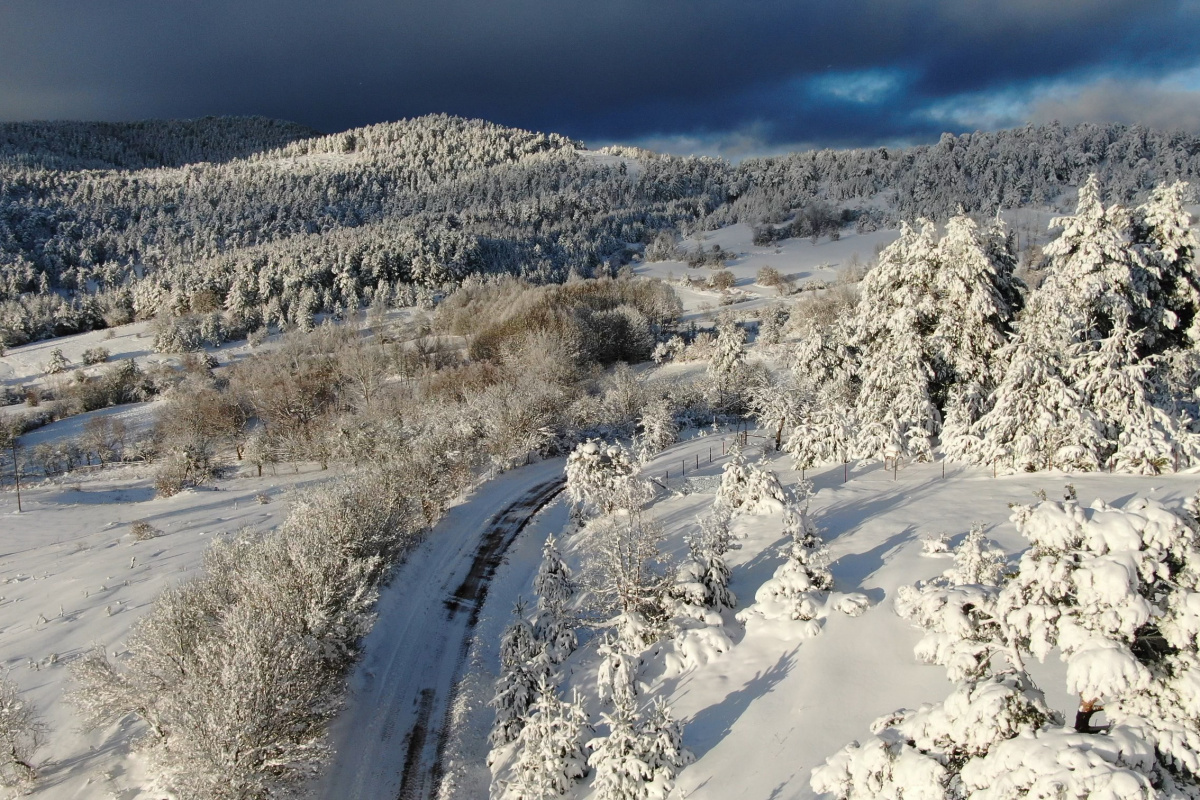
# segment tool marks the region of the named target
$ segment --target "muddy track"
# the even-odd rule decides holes
[[[353,677],[347,704],[330,735],[336,754],[323,779],[314,788],[315,797],[331,800],[379,799],[426,800],[436,796],[443,773],[441,758],[447,743],[454,691],[463,676],[467,654],[491,581],[510,546],[538,511],[552,501],[563,488],[562,466],[544,465],[500,476],[497,489],[511,485],[511,493],[493,493],[453,510],[395,576],[379,603],[379,619],[364,645],[364,657]]]

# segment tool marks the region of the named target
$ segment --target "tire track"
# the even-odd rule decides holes
[[[427,540],[397,572],[379,602],[376,627],[364,642],[363,657],[352,680],[346,706],[331,730],[331,742],[337,753],[325,774],[314,787],[313,796],[327,800],[380,800],[429,800],[436,796],[443,773],[442,757],[449,739],[448,723],[456,689],[464,673],[470,643],[493,578],[510,546],[536,513],[552,501],[564,487],[561,462],[543,463],[507,474],[483,486],[476,497],[453,509]]]

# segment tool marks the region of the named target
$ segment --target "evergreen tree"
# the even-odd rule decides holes
[[[932,362],[932,339],[937,317],[936,283],[939,267],[932,223],[924,222],[919,232],[904,223],[899,239],[879,254],[879,263],[862,281],[850,342],[857,352],[860,385],[855,403],[856,415],[861,422],[853,450],[862,458],[881,458],[890,453],[920,459],[930,459],[933,440],[941,430],[941,418],[931,394],[935,378]]]
[[[557,547],[554,537],[549,535],[544,546],[542,560],[534,584],[537,595],[538,612],[534,627],[535,638],[541,645],[550,663],[559,665],[577,646],[577,639],[568,606],[575,592],[570,571]]]
[[[652,776],[645,796],[650,800],[666,800],[674,787],[676,777],[682,769],[694,761],[694,755],[682,745],[683,729],[681,724],[673,718],[668,702],[661,696],[655,698],[648,715],[639,732],[645,754],[645,760]]]
[[[587,759],[582,738],[589,727],[577,692],[568,703],[560,699],[547,678],[543,676],[536,691],[537,699],[530,708],[529,717],[519,736],[520,757],[515,769],[515,776],[505,795],[509,800],[545,800],[563,795],[577,782],[588,775]]]
[[[945,237],[938,243],[938,316],[934,339],[937,354],[935,399],[944,406],[946,424],[941,438],[946,454],[959,455],[971,447],[968,443],[959,441],[987,409],[987,402],[1004,372],[1000,354],[1012,325],[1014,310],[1007,289],[1013,284],[1010,271],[1011,255],[1007,250],[995,246],[995,240],[1002,239],[1002,232],[994,231],[981,235],[973,221],[962,215],[948,222]]]
[[[504,632],[500,644],[501,673],[497,680],[495,693],[488,705],[496,710],[489,741],[494,748],[507,744],[516,740],[525,724],[531,707],[535,701],[537,687],[547,671],[547,666],[537,647],[532,629],[524,617],[524,607],[519,601],[514,610],[515,619]]]

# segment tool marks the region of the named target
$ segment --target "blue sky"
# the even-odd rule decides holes
[[[741,157],[813,146],[871,146],[936,140],[941,133],[1001,128],[1053,120],[1137,123],[1200,133],[1200,0],[736,0],[480,0],[317,2],[310,0],[153,0],[7,0],[0,8],[0,120],[192,117],[213,114],[259,114],[298,121],[328,132],[438,111],[568,134],[592,144],[633,143],[667,150]]]

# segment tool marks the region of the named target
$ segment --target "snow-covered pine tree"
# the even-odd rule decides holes
[[[596,800],[646,800],[649,784],[655,775],[648,761],[637,725],[635,701],[632,697],[618,695],[613,698],[612,712],[601,713],[601,720],[609,729],[606,735],[593,739],[588,745],[592,751],[587,764],[596,772],[592,785]]]
[[[553,536],[548,536],[543,549],[542,560],[534,584],[537,595],[537,615],[534,625],[534,637],[541,645],[550,664],[560,664],[578,645],[573,621],[567,608],[575,592],[570,569],[565,562]]]
[[[939,268],[936,277],[938,306],[937,323],[933,336],[936,384],[933,394],[936,402],[942,403],[946,423],[941,439],[946,454],[958,457],[971,449],[971,442],[961,438],[970,435],[970,428],[987,410],[987,402],[1004,373],[1000,355],[1011,329],[1015,309],[1011,304],[1011,254],[1004,250],[999,253],[990,252],[995,239],[1004,240],[1000,232],[981,233],[970,218],[958,215],[947,223],[946,234],[937,245]]]
[[[787,500],[786,494],[773,472],[765,467],[747,464],[741,445],[735,443],[730,450],[730,458],[723,467],[721,482],[716,494],[715,503],[737,512],[749,514],[767,514],[782,510]]]
[[[642,747],[645,753],[644,759],[651,772],[650,782],[646,792],[647,800],[667,800],[675,785],[675,779],[681,770],[695,760],[694,754],[683,746],[683,725],[674,719],[666,699],[660,696],[655,698],[639,731]]]
[[[701,521],[700,529],[687,537],[689,554],[676,570],[670,594],[675,603],[674,614],[680,617],[719,624],[719,616],[713,614],[724,608],[735,608],[736,597],[728,586],[731,572],[723,557],[733,546],[729,530],[729,511],[723,504],[714,504],[712,513]]]
[[[883,458],[885,453],[898,450],[900,455],[922,460],[931,458],[933,440],[941,430],[941,418],[931,395],[935,376],[932,364],[932,336],[937,320],[936,284],[939,267],[933,224],[923,221],[920,232],[903,223],[900,238],[880,254],[878,266],[866,275],[860,285],[860,296],[851,328],[850,343],[857,352],[860,385],[855,402],[856,414],[860,425],[854,447],[855,455],[862,458]]]
[[[536,699],[536,692],[540,681],[547,673],[548,665],[538,647],[531,627],[525,618],[524,605],[519,602],[514,609],[514,620],[505,631],[500,641],[500,675],[497,680],[495,693],[489,704],[496,712],[489,741],[494,749],[516,740],[528,717],[530,708]]]
[[[1160,355],[1172,349],[1194,347],[1200,344],[1200,277],[1195,260],[1200,244],[1191,226],[1191,216],[1185,208],[1185,197],[1189,191],[1186,183],[1178,182],[1171,185],[1157,187],[1148,202],[1136,209],[1133,218],[1132,241],[1152,279],[1148,292],[1149,305],[1136,310],[1139,328],[1143,331],[1142,355]]]
[[[996,604],[1005,565],[1003,554],[990,546],[984,535],[982,525],[975,524],[954,552],[954,565],[938,577],[915,586],[900,586],[895,605],[896,613],[927,632],[913,650],[920,661],[945,666],[949,679],[956,681],[981,678],[989,674],[993,656],[1006,645],[1000,631]],[[1007,652],[1011,660],[1016,660],[1015,651],[1010,648]]]
[[[745,359],[745,332],[729,314],[723,314],[718,319],[716,327],[716,336],[712,349],[707,370],[713,406],[716,410],[725,411],[732,410],[740,396],[738,381]]]
[[[988,606],[994,651],[1006,657],[1007,667],[990,656],[942,703],[915,711],[903,710],[876,721],[867,744],[853,743],[813,772],[812,788],[839,798],[987,796],[996,797],[1054,796],[1131,798],[1196,797],[1200,755],[1200,720],[1195,712],[1193,687],[1200,676],[1196,634],[1200,629],[1200,608],[1193,601],[1200,583],[1200,497],[1192,497],[1181,512],[1138,498],[1119,509],[1097,502],[1085,510],[1073,499],[1014,509],[1013,520],[1032,545],[1021,557],[1019,570]],[[1057,649],[1066,666],[1067,689],[1081,699],[1072,727],[1063,726],[1063,715],[1051,710],[1024,670],[1024,654],[1042,659]],[[1109,725],[1093,726],[1092,716],[1103,709]]]
[[[768,346],[777,345],[781,343],[790,318],[790,313],[787,306],[779,301],[767,306],[762,310],[757,340],[760,344]]]
[[[674,410],[669,399],[659,399],[648,404],[643,408],[640,420],[641,434],[637,440],[639,461],[643,464],[677,440],[678,432],[674,416]]]
[[[1018,338],[1009,345],[1008,365],[1004,377],[993,398],[992,407],[977,423],[973,430],[979,441],[972,449],[958,449],[976,463],[994,463],[1020,471],[1033,471],[1052,468],[1094,470],[1099,467],[1104,438],[1101,425],[1078,392],[1071,388],[1060,369],[1060,358],[1043,338],[1025,334],[1024,320]]]
[[[63,373],[70,368],[70,362],[65,356],[60,348],[53,348],[48,361],[44,368],[44,372],[48,375]]]
[[[1019,323],[1017,339],[1009,346],[1009,366],[994,398],[993,409],[980,419],[973,433],[980,438],[974,461],[1008,460],[1017,468],[1032,469],[1051,468],[1097,469],[1116,448],[1126,420],[1113,417],[1114,408],[1095,408],[1093,393],[1116,373],[1136,364],[1136,351],[1130,352],[1119,340],[1130,332],[1136,310],[1147,305],[1148,280],[1139,255],[1127,245],[1128,213],[1116,204],[1106,209],[1100,202],[1098,182],[1094,175],[1080,190],[1076,215],[1054,219],[1051,225],[1063,231],[1044,251],[1052,261],[1048,277],[1030,299]],[[1119,341],[1104,343],[1115,335]],[[1107,357],[1095,356],[1104,349]]]
[[[584,737],[589,728],[578,692],[574,693],[570,702],[560,699],[547,677],[543,676],[536,690],[537,698],[530,709],[528,719],[518,738],[520,756],[514,771],[514,776],[503,796],[507,800],[548,800],[563,795],[577,782],[588,775],[587,756],[584,746]]]
[[[811,482],[805,481],[797,488],[798,502],[788,506],[784,515],[784,531],[790,540],[783,552],[787,559],[775,572],[772,578],[762,584],[756,592],[754,605],[739,614],[738,618],[744,622],[754,615],[769,619],[783,619],[809,621],[817,617],[824,600],[824,593],[833,589],[833,576],[829,569],[829,555],[818,529],[812,522],[807,513],[808,499],[811,493]],[[813,623],[806,632],[810,635],[819,634],[819,627]]]

